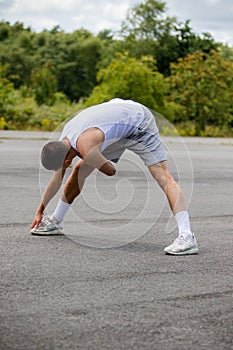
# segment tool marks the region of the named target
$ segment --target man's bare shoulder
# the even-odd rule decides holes
[[[88,152],[92,149],[96,147],[99,147],[103,142],[105,138],[104,134],[102,130],[96,127],[94,127],[86,130],[80,135],[76,143],[76,146],[81,155]]]

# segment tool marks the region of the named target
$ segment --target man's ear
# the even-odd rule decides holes
[[[70,159],[69,158],[65,158],[64,163],[65,165],[66,163],[66,165],[70,163]]]

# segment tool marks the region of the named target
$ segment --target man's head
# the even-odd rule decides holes
[[[61,141],[54,141],[47,143],[43,148],[41,154],[41,162],[44,167],[48,170],[57,170],[63,167],[64,162],[68,152],[69,152],[69,146],[63,142]]]

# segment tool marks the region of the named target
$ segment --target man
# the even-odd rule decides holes
[[[111,176],[115,175],[116,170],[112,162],[117,162],[126,148],[139,155],[166,195],[171,209],[175,217],[179,232],[178,238],[169,246],[164,249],[165,253],[175,255],[197,254],[198,250],[196,239],[190,228],[189,216],[181,189],[170,173],[168,167],[165,153],[153,115],[145,106],[131,100],[113,99],[113,100],[85,109],[72,118],[64,127],[60,140],[47,143],[42,150],[41,157],[42,165],[49,170],[55,171],[46,189],[31,226],[31,234],[38,235],[63,234],[63,228],[62,221],[71,204],[80,193],[87,177],[95,168],[106,175]],[[55,210],[52,215],[43,217],[44,210],[49,202],[61,187],[63,178],[66,170],[76,156],[81,158],[74,167],[65,185],[60,199]]]

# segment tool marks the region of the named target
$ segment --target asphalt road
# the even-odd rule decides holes
[[[39,169],[39,157],[40,149],[49,133],[6,132],[0,131],[0,184],[1,188],[0,215],[1,272],[0,287],[0,350],[33,350],[73,349],[150,350],[191,350],[202,349],[223,350],[233,349],[233,139],[190,139],[164,138],[172,173],[182,185],[188,201],[193,230],[196,234],[199,245],[200,253],[195,256],[176,257],[164,255],[163,248],[172,242],[177,234],[164,196],[142,166],[129,153],[118,166],[118,173],[115,179],[94,174],[85,188],[84,196],[79,198],[65,220],[66,236],[46,237],[34,237],[29,234],[29,228],[49,174]],[[55,207],[56,198],[50,205],[49,210]]]

